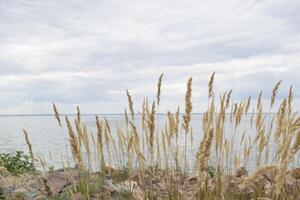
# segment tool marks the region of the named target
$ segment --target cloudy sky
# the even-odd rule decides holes
[[[264,92],[264,98],[268,99],[274,84],[279,80],[284,80],[279,98],[284,96],[289,85],[293,85],[295,102],[299,102],[295,107],[300,110],[300,0],[153,0],[149,1],[133,0],[53,0],[49,1],[35,0],[10,0],[0,2],[0,114],[52,113],[51,103],[56,102],[62,112],[73,112],[76,105],[80,105],[83,113],[121,113],[127,105],[125,91],[127,87],[131,92],[137,105],[140,105],[143,96],[155,97],[157,79],[161,73],[165,73],[163,82],[161,111],[173,110],[184,102],[185,84],[189,76],[193,76],[193,100],[195,112],[201,112],[206,105],[207,93],[207,82],[211,73],[216,72],[215,90],[217,94],[231,88],[234,89],[234,98],[238,100],[250,95],[257,96],[261,88]]]

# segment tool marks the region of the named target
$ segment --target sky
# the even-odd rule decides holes
[[[151,100],[155,98],[157,81],[160,74],[164,73],[162,87],[160,112],[174,111],[178,105],[183,106],[187,79],[193,76],[193,112],[203,112],[207,105],[207,84],[211,73],[216,72],[214,88],[216,96],[233,88],[233,100],[240,100],[246,98],[250,95],[256,98],[262,89],[265,102],[269,101],[273,87],[279,80],[283,80],[276,103],[286,96],[289,85],[293,85],[295,109],[300,111],[300,0],[153,0],[149,1],[141,0],[53,0],[49,1],[33,0],[0,1],[0,114],[19,114],[52,113],[52,101],[57,104],[61,112],[74,113],[78,104],[83,113],[123,113],[127,105],[126,88],[131,93],[138,111],[145,95]]]

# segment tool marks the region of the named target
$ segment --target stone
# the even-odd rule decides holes
[[[78,180],[79,176],[79,169],[77,168],[69,168],[71,169],[61,170],[57,170],[48,174],[47,173],[45,184],[49,191],[52,196],[55,196],[62,192],[64,188],[70,185]]]
[[[288,171],[288,175],[289,173],[293,178],[298,179],[300,179],[300,168],[293,168],[295,169],[290,169],[292,170]]]
[[[20,176],[12,175],[8,175],[10,176],[2,177],[0,180],[0,187],[2,191],[5,194],[3,195],[12,193],[15,189],[19,188],[26,184],[26,179],[24,177]]]
[[[47,195],[41,194],[42,195],[38,195],[33,199],[36,200],[47,200],[48,199]]]
[[[0,166],[0,179],[2,177],[6,177],[10,174],[7,169],[3,166]]]
[[[105,168],[105,173],[108,174],[113,173],[118,171],[118,168],[116,166],[112,165],[106,165]]]
[[[187,178],[187,181],[192,182],[199,180],[198,179],[198,177],[196,176],[191,176]]]
[[[25,187],[17,188],[17,189],[13,191],[11,195],[14,196],[20,195],[25,199],[34,199],[37,195],[38,197],[39,193],[38,188],[29,186],[23,186]]]
[[[261,174],[264,178],[273,183],[274,183],[276,175],[278,174],[278,168],[272,168],[274,169],[269,169],[262,172]]]
[[[73,193],[71,196],[71,200],[84,200],[84,196],[80,193],[76,192],[78,193]]]
[[[49,175],[48,174],[46,184],[48,188],[51,195],[54,196],[58,195],[70,182],[64,177],[63,177],[61,173],[53,173]]]
[[[248,172],[245,167],[240,167],[242,168],[237,169],[236,173],[236,177],[241,177],[248,176]]]

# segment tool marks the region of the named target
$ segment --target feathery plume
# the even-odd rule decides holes
[[[185,99],[185,115],[183,117],[183,125],[186,133],[188,133],[189,129],[189,125],[191,118],[192,105],[191,101],[192,91],[192,77],[190,77],[187,84],[187,89]]]
[[[134,121],[134,111],[132,98],[128,90],[126,90],[126,93],[128,98],[129,108],[131,115],[132,120]]]
[[[160,103],[161,88],[162,80],[164,74],[162,73],[159,78],[159,80],[157,86],[157,96],[156,94],[157,102],[158,107]]]
[[[25,140],[28,147],[31,159],[32,160],[32,164],[34,164],[34,155],[32,150],[32,146],[29,139],[28,132],[24,129],[23,128],[23,132],[25,136]]]
[[[271,103],[270,107],[272,108],[274,104],[276,96],[278,92],[279,87],[282,81],[281,79],[274,87],[272,93],[271,99]]]
[[[81,117],[80,114],[81,116],[79,106],[77,106],[77,118],[79,125],[81,122]]]
[[[230,101],[231,95],[233,90],[231,89],[227,95],[225,108],[228,109],[230,105]]]
[[[55,115],[56,120],[57,120],[60,127],[62,126],[59,113],[58,112],[57,108],[54,102],[53,104],[53,108]]]
[[[209,98],[212,97],[213,93],[214,95],[213,88],[213,84],[214,80],[215,72],[213,72],[210,78],[209,85],[208,83],[209,93]]]

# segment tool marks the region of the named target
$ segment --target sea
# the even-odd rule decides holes
[[[45,115],[0,115],[0,153],[12,153],[18,151],[23,151],[28,153],[28,148],[26,144],[23,129],[27,131],[32,145],[32,149],[35,155],[45,160],[48,166],[53,166],[58,169],[64,165],[66,160],[70,160],[71,156],[67,130],[65,122],[61,128],[53,115],[47,114]],[[199,113],[200,114],[192,114],[191,124],[192,132],[192,136],[188,136],[187,158],[189,163],[195,162],[195,156],[203,134],[202,127],[202,120],[203,114]],[[247,115],[242,118],[241,125],[236,129],[228,123],[224,126],[226,127],[225,136],[230,142],[234,134],[235,143],[239,144],[243,134],[246,139],[253,138],[255,137],[256,133],[255,127],[251,127],[250,122],[251,115]],[[103,120],[105,118],[108,120],[111,128],[112,135],[117,141],[116,127],[119,127],[124,130],[126,126],[125,122],[125,118],[123,114],[98,114],[99,118]],[[95,114],[81,114],[81,119],[86,125],[90,133],[96,138],[96,133]],[[164,130],[167,119],[167,116],[163,114],[158,114],[156,117],[156,130]],[[238,144],[234,150],[235,154],[241,157],[243,156],[243,146]],[[135,122],[138,132],[141,130],[141,115],[135,115]],[[178,142],[179,146],[183,147],[185,143],[184,133],[179,136]],[[248,164],[250,168],[255,166],[256,159],[254,152]],[[299,166],[299,154],[298,154],[292,164],[294,166]],[[267,122],[271,120],[273,114],[267,114],[265,119]],[[67,115],[73,123],[74,122],[76,115]],[[270,150],[270,157],[276,153],[272,152],[275,147],[271,145]],[[63,122],[64,116],[60,116]]]

